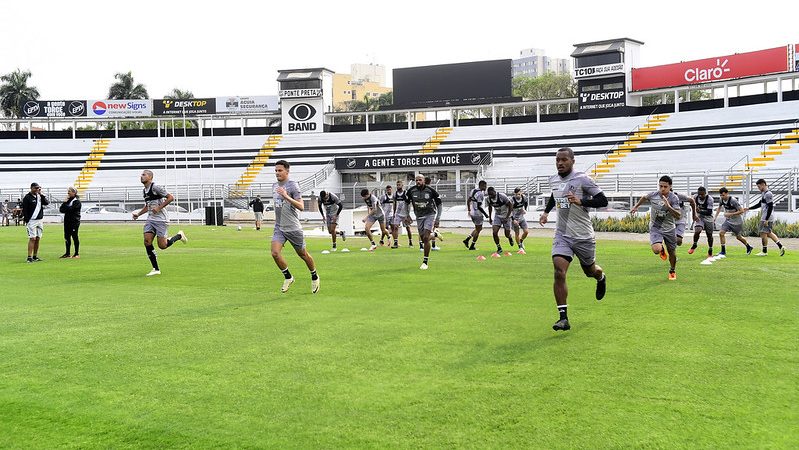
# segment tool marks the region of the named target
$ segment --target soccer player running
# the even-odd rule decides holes
[[[528,225],[525,217],[526,209],[529,205],[526,196],[522,193],[521,188],[518,187],[514,189],[514,194],[511,198],[512,204],[512,212],[511,219],[516,241],[519,249],[518,254],[526,254],[524,246],[524,241],[528,235]],[[520,238],[520,231],[523,232]]]
[[[162,187],[153,183],[153,172],[149,170],[144,170],[139,179],[144,186],[143,193],[145,204],[141,210],[131,214],[135,221],[144,214],[148,214],[143,230],[144,245],[153,269],[146,275],[148,277],[161,274],[153,244],[153,240],[157,237],[157,244],[160,249],[166,249],[179,240],[184,243],[189,242],[183,230],[179,230],[177,234],[167,239],[168,224],[169,220],[164,209],[174,200],[174,196]]]
[[[336,231],[338,218],[343,208],[343,204],[336,194],[321,191],[317,201],[319,210],[330,234],[332,239],[332,251],[337,251],[337,235],[341,234],[342,240],[346,240],[346,237],[343,231],[339,232]]]
[[[367,217],[363,219],[365,226],[364,231],[371,244],[369,251],[374,251],[377,247],[372,235],[371,229],[374,223],[378,223],[381,230],[381,245],[383,245],[383,236],[388,234],[388,233],[385,227],[385,215],[377,197],[370,193],[368,189],[363,189],[361,192],[361,196],[368,208]]]
[[[743,227],[743,214],[747,211],[739,203],[736,198],[732,197],[726,187],[719,188],[720,198],[720,203],[714,216],[714,223],[722,208],[726,209],[724,215],[726,219],[722,225],[719,235],[720,238],[721,252],[714,257],[720,259],[726,258],[726,233],[731,232],[742,243],[746,246],[746,255],[751,254],[753,248],[742,235]]]
[[[392,189],[393,189],[391,185],[387,185],[385,188],[385,192],[380,196],[379,200],[385,216],[385,227],[388,232],[385,236],[388,240],[387,244],[391,244],[391,239],[393,235],[393,227],[394,201]],[[384,236],[381,236],[380,245],[384,245]]]
[[[289,270],[286,262],[282,255],[282,250],[287,240],[292,245],[296,253],[306,264],[311,276],[311,292],[314,294],[318,292],[320,287],[320,280],[315,267],[315,262],[306,249],[303,232],[297,212],[305,210],[300,189],[297,182],[289,179],[290,164],[284,160],[280,160],[275,163],[275,173],[277,182],[272,185],[275,208],[275,221],[274,232],[271,243],[271,254],[277,266],[284,275],[284,281],[281,288],[281,292],[287,292],[294,279]]]
[[[436,241],[437,237],[443,241],[443,239],[438,233],[437,228],[437,224],[436,227],[433,231],[431,235],[431,251],[439,251],[440,247],[437,246]],[[430,186],[431,182],[431,178],[428,176],[424,176],[424,182],[425,186]],[[420,241],[420,251],[423,251],[423,247]]]
[[[396,190],[394,194],[394,198],[393,207],[394,207],[393,216],[392,230],[394,242],[393,243],[392,248],[398,248],[398,237],[400,228],[404,226],[408,236],[408,243],[409,247],[413,247],[412,239],[411,222],[408,205],[406,202],[406,192],[403,187],[403,181],[399,179],[396,183]]]
[[[438,227],[443,209],[441,206],[441,200],[438,193],[432,188],[425,184],[425,177],[421,175],[417,175],[415,179],[416,184],[408,189],[405,195],[405,200],[406,204],[412,204],[417,222],[417,230],[419,234],[419,238],[423,246],[424,255],[420,270],[428,270],[429,255],[431,247],[431,239],[434,229]]]
[[[773,196],[767,185],[765,179],[758,179],[756,184],[761,193],[761,198],[759,203],[747,209],[748,210],[761,208],[761,214],[759,228],[759,232],[761,239],[762,247],[762,251],[755,256],[767,256],[768,248],[768,239],[771,238],[776,244],[780,251],[780,256],[784,256],[785,250],[779,239],[772,230],[774,221],[773,211],[774,207],[773,200]]]
[[[660,256],[662,260],[669,260],[670,266],[668,280],[676,280],[676,264],[677,260],[676,253],[677,240],[676,229],[676,222],[682,215],[679,198],[671,191],[672,181],[671,177],[664,175],[659,180],[659,190],[641,197],[631,210],[631,214],[635,214],[643,203],[648,201],[651,205],[650,218],[650,243],[653,253]]]
[[[470,193],[467,199],[467,212],[474,225],[474,229],[466,239],[462,241],[468,250],[476,250],[475,244],[483,227],[484,219],[489,218],[489,214],[483,208],[484,199],[487,186],[485,179],[478,182],[478,187],[473,189]]]
[[[500,227],[504,228],[504,232],[512,248],[514,244],[510,231],[511,227],[510,217],[512,213],[512,203],[505,193],[497,193],[494,187],[489,187],[487,191],[488,195],[488,212],[490,217],[493,209],[492,232],[494,241],[497,247],[496,252],[491,257],[496,257],[501,256],[503,250],[500,243],[499,235],[498,235]]]
[[[541,226],[547,223],[549,211],[557,207],[558,217],[551,251],[554,270],[554,281],[553,290],[560,319],[552,326],[555,331],[565,331],[570,329],[567,313],[568,288],[566,282],[566,275],[573,257],[577,256],[584,274],[597,280],[595,298],[600,301],[606,293],[606,278],[602,268],[595,263],[596,244],[593,227],[588,212],[589,207],[597,208],[607,206],[608,200],[593,180],[583,173],[574,171],[574,154],[571,148],[560,148],[556,154],[556,162],[557,174],[549,178],[550,187],[552,192],[544,212],[539,219]]]
[[[700,236],[704,229],[708,244],[708,250],[707,255],[710,259],[713,255],[713,233],[715,225],[713,217],[713,211],[714,201],[712,196],[708,195],[706,188],[702,186],[698,188],[696,197],[694,195],[694,200],[698,214],[698,218],[694,220],[694,228],[693,245],[688,251],[689,254],[693,254],[697,247]]]

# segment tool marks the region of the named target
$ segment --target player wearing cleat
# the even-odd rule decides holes
[[[368,189],[363,189],[361,192],[361,196],[365,203],[368,209],[367,213],[367,217],[363,219],[365,226],[364,231],[371,244],[369,251],[374,251],[377,247],[377,245],[373,239],[371,229],[374,223],[378,222],[381,232],[381,243],[384,235],[388,234],[385,225],[385,215],[377,197],[370,193]]]
[[[436,240],[439,239],[443,240],[435,228],[431,234],[430,242],[431,240],[431,251],[438,251],[441,249],[437,245]],[[426,186],[430,186],[431,182],[431,178],[428,176],[424,176],[424,182]],[[423,251],[423,248],[420,241],[420,250]]]
[[[291,244],[297,254],[306,264],[311,276],[311,292],[314,294],[318,292],[320,287],[320,280],[315,267],[315,263],[311,255],[307,252],[304,240],[304,236],[297,212],[304,210],[304,205],[300,189],[297,182],[289,179],[290,164],[284,160],[280,160],[275,163],[275,173],[277,182],[272,185],[275,211],[275,221],[274,232],[271,243],[271,254],[277,266],[283,274],[284,280],[280,291],[286,293],[294,280],[282,255],[282,250],[287,240]]]
[[[761,193],[761,199],[756,205],[746,209],[748,210],[761,208],[761,214],[759,228],[759,232],[761,239],[762,251],[755,256],[767,256],[768,248],[768,239],[771,238],[776,244],[780,252],[780,256],[785,255],[785,250],[779,239],[772,230],[774,221],[773,208],[774,210],[773,196],[764,179],[758,179],[756,184]]]
[[[512,213],[512,203],[506,194],[496,192],[495,187],[489,187],[487,192],[488,194],[488,213],[490,218],[493,209],[492,233],[495,244],[497,247],[496,253],[501,255],[503,251],[500,243],[499,234],[500,227],[504,228],[505,235],[508,240],[511,247],[514,245],[511,235],[511,222],[510,217]]]
[[[713,256],[713,233],[715,225],[713,218],[713,209],[714,201],[712,196],[708,195],[707,191],[705,187],[699,187],[694,200],[696,206],[698,218],[694,220],[694,231],[693,244],[687,253],[692,254],[696,248],[702,231],[704,230],[707,238],[708,246],[708,250],[707,254],[709,258]]]
[[[677,246],[681,246],[683,242],[684,233],[688,224],[694,222],[698,219],[696,203],[692,197],[681,193],[674,192],[678,197],[681,210],[681,217],[677,220],[675,225]]]
[[[512,204],[512,213],[511,218],[517,244],[519,249],[519,253],[525,254],[524,241],[528,235],[528,227],[525,216],[528,205],[528,200],[521,191],[521,188],[514,188],[514,194],[511,198]],[[522,232],[520,237],[520,231]]]
[[[23,220],[26,225],[29,239],[28,244],[28,252],[27,263],[43,261],[38,257],[38,252],[41,238],[43,234],[43,226],[44,206],[49,205],[49,201],[42,191],[40,184],[33,182],[30,187],[30,192],[26,194],[18,206],[22,207]]]
[[[651,206],[650,219],[650,243],[653,253],[660,256],[664,260],[668,259],[670,263],[668,280],[676,280],[676,248],[677,244],[676,223],[682,215],[678,196],[671,191],[672,179],[664,175],[659,180],[659,190],[641,197],[631,210],[631,214],[635,214],[640,206],[645,202],[649,202]]]
[[[393,235],[393,229],[394,199],[391,185],[387,185],[385,188],[385,192],[380,196],[379,200],[385,216],[385,224],[387,232],[385,236],[387,240],[386,244],[391,244],[391,240]],[[384,245],[384,236],[381,236],[380,245]]]
[[[66,252],[60,258],[70,258],[79,259],[79,248],[80,244],[79,237],[79,232],[81,217],[81,203],[78,197],[77,189],[73,187],[68,187],[67,197],[60,207],[60,212],[64,213],[64,235]],[[74,242],[75,253],[70,257],[70,252],[71,242]]]
[[[742,235],[743,227],[743,215],[746,211],[739,203],[736,198],[732,197],[726,187],[719,188],[720,198],[720,203],[716,211],[714,218],[714,223],[723,207],[725,211],[724,215],[726,219],[722,225],[719,235],[720,239],[721,251],[716,257],[718,259],[726,258],[726,233],[730,232],[742,243],[746,246],[746,251],[747,255],[751,254],[753,248]]]
[[[337,232],[336,230],[338,223],[338,217],[343,208],[343,205],[339,197],[332,193],[321,191],[317,201],[319,211],[327,227],[327,229],[331,236],[332,242],[332,250],[336,252],[337,246],[337,236],[340,234],[343,240],[345,240],[344,232]]]
[[[412,238],[412,232],[410,227],[411,221],[409,213],[408,205],[405,200],[406,192],[403,187],[403,181],[399,179],[396,183],[396,190],[393,196],[393,208],[394,206],[393,217],[392,230],[394,242],[392,248],[398,248],[398,238],[400,229],[404,226],[408,236],[409,247],[413,247]]]
[[[462,241],[468,250],[475,250],[475,244],[483,227],[484,219],[489,218],[489,214],[483,209],[484,198],[487,185],[486,180],[482,180],[478,183],[478,187],[472,190],[467,199],[467,214],[474,224],[474,228],[468,237]]]
[[[424,256],[420,270],[426,270],[428,266],[433,230],[438,227],[442,211],[441,200],[438,193],[424,182],[424,177],[421,175],[417,175],[415,181],[416,184],[408,189],[405,196],[405,202],[412,205],[416,216],[419,239],[423,246]]]
[[[160,275],[160,270],[153,244],[153,239],[157,237],[157,244],[160,249],[166,249],[179,240],[184,243],[188,241],[185,233],[181,230],[171,238],[167,238],[168,223],[169,221],[164,208],[174,200],[173,195],[167,192],[164,188],[153,183],[153,172],[149,170],[144,170],[139,179],[144,186],[143,193],[145,204],[141,210],[131,214],[135,221],[144,214],[148,214],[143,230],[144,244],[147,254],[152,266],[151,272],[147,276]]]
[[[597,208],[607,206],[608,202],[605,196],[595,182],[584,173],[574,171],[574,154],[571,148],[560,148],[556,154],[556,162],[557,174],[549,178],[551,193],[544,212],[539,219],[541,226],[547,223],[549,213],[556,207],[558,215],[551,253],[554,269],[554,281],[553,290],[560,318],[553,326],[554,330],[566,331],[570,329],[567,313],[567,305],[568,289],[566,281],[567,272],[575,254],[586,276],[597,280],[595,296],[600,301],[606,293],[606,278],[602,268],[595,262],[596,245],[593,227],[588,212],[589,207]]]

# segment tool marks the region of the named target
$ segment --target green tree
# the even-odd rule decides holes
[[[548,72],[538,77],[522,76],[515,77],[512,82],[512,91],[514,96],[522,97],[526,100],[541,100],[558,99],[575,98],[577,91],[576,83],[569,74],[557,74]]]
[[[169,93],[164,96],[165,99],[180,100],[185,100],[194,98],[194,94],[189,90],[182,90],[178,88],[173,88]]]
[[[119,73],[115,74],[115,78],[117,81],[113,83],[109,89],[108,98],[111,99],[147,99],[149,96],[145,86],[141,84],[136,84],[133,78],[131,71],[124,73]]]
[[[0,110],[6,117],[17,118],[21,117],[20,105],[27,100],[37,100],[40,95],[36,87],[28,85],[28,81],[31,76],[31,72],[18,69],[0,77]],[[19,124],[17,124],[15,129],[19,130]]]

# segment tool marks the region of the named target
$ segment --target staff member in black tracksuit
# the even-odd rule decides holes
[[[71,258],[79,259],[79,248],[80,244],[78,235],[78,231],[80,226],[81,210],[82,205],[77,195],[77,190],[73,187],[68,187],[68,198],[60,205],[60,212],[64,214],[64,235],[66,251],[60,258],[70,258],[71,241],[74,241],[75,251]]]
[[[264,205],[260,198],[260,196],[256,196],[256,198],[247,204],[254,209],[253,210],[255,217],[256,230],[260,230],[262,224],[264,208]]]
[[[25,195],[22,201],[22,207],[23,219],[27,226],[27,230],[29,238],[28,247],[28,255],[27,262],[30,263],[41,261],[38,257],[38,252],[40,240],[43,233],[43,229],[42,220],[45,206],[49,204],[48,200],[41,192],[41,188],[38,183],[31,183],[31,191]]]

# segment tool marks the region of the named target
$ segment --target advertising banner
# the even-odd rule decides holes
[[[216,114],[216,98],[197,98],[195,99],[178,100],[170,99],[153,99],[153,114],[159,116],[171,116]]]
[[[243,114],[251,114],[275,112],[279,110],[279,100],[278,96],[230,96],[226,97],[216,97],[216,113]]]
[[[623,115],[627,113],[626,101],[625,78],[623,75],[610,78],[592,79],[578,80],[578,118],[589,118],[612,117]]]
[[[283,134],[300,133],[324,132],[324,106],[322,98],[315,98],[311,99],[282,99],[282,130]]]
[[[491,154],[487,152],[474,151],[474,152],[441,153],[427,154],[416,154],[385,156],[380,157],[372,156],[358,156],[335,158],[335,166],[337,170],[390,169],[422,168],[468,166],[478,166],[483,159]]]
[[[596,66],[577,68],[573,69],[573,78],[578,79],[582,78],[602,76],[612,74],[624,73],[624,63],[614,63],[616,64],[611,64]]]
[[[21,115],[24,117],[42,117],[46,118],[81,117],[86,116],[86,100],[71,100],[49,101],[31,100],[24,102],[21,106]]]
[[[152,101],[148,99],[136,100],[112,100],[107,99],[103,100],[88,100],[87,116],[94,118],[112,118],[135,117],[147,117],[152,116]]]
[[[637,69],[632,68],[632,90],[637,91],[705,83],[788,71],[789,51],[789,45],[770,49],[705,59]]]

